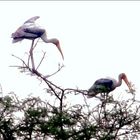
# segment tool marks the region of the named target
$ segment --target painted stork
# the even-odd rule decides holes
[[[130,91],[132,91],[131,86],[131,84],[129,82],[125,73],[121,73],[120,75],[119,73],[118,80],[117,82],[115,79],[111,78],[103,78],[96,80],[94,84],[92,86],[88,91],[87,97],[90,98],[94,97],[95,96],[99,93],[105,93],[107,94],[112,91],[116,88],[120,86],[121,86],[122,82],[123,79],[124,81],[128,87]]]
[[[45,43],[53,43],[58,49],[61,54],[61,55],[64,60],[64,56],[61,49],[60,45],[59,40],[55,38],[49,39],[47,38],[47,34],[45,29],[41,28],[41,27],[36,25],[35,22],[39,17],[40,16],[37,16],[33,17],[24,22],[25,23],[21,26],[13,33],[12,34],[13,41],[11,42],[15,43],[23,40],[24,39],[28,39],[33,41],[34,40],[37,38],[41,38]]]

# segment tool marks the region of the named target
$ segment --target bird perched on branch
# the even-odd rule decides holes
[[[59,40],[55,38],[49,39],[48,40],[46,30],[36,25],[35,22],[39,17],[40,16],[37,16],[33,17],[24,22],[25,23],[21,26],[13,33],[12,34],[13,41],[11,42],[15,43],[23,40],[24,39],[28,39],[33,41],[34,40],[37,38],[41,38],[45,43],[53,43],[58,49],[61,54],[61,55],[64,60],[64,56],[61,49],[60,45]]]
[[[119,73],[118,80],[117,82],[115,79],[111,78],[103,78],[96,80],[94,84],[92,86],[88,91],[88,98],[94,97],[99,93],[105,93],[107,94],[112,91],[116,88],[120,86],[121,86],[122,82],[122,80],[125,82],[131,92],[132,88],[131,90],[131,84],[129,82],[125,73],[121,73],[120,75]]]

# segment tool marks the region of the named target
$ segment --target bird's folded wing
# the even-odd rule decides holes
[[[26,28],[23,30],[27,33],[36,34],[34,35],[40,36],[44,34],[45,33],[45,29],[43,29],[36,27],[32,27],[30,28]]]
[[[111,81],[113,80],[102,78],[96,81],[95,82],[96,85],[108,85],[108,84],[112,85],[113,82]]]

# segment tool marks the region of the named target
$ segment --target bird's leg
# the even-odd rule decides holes
[[[35,70],[35,67],[33,55],[34,44],[34,40],[32,40],[31,48],[30,49],[29,54],[30,52],[29,58],[30,60],[30,56],[31,58],[32,69]],[[28,66],[29,64],[29,60],[28,61]]]
[[[104,101],[107,99],[108,93],[101,93],[101,96]]]
[[[35,61],[32,59],[33,57],[33,51],[37,45],[37,44],[39,40],[39,38],[35,44],[34,44],[33,40],[34,41],[33,39],[29,53],[28,62],[28,66],[29,66],[31,54],[32,54],[32,55],[31,62],[32,60]],[[34,62],[33,61],[32,66],[34,65],[34,70],[35,68]]]
[[[105,93],[101,93],[101,95],[105,100]]]
[[[105,97],[105,101],[107,98],[108,93],[104,93]]]

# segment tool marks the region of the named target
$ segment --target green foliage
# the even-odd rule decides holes
[[[105,140],[128,139],[131,137],[139,139],[140,126],[139,121],[140,123],[140,116],[139,103],[134,98],[124,101],[111,100],[111,102],[101,102],[93,108],[86,106],[89,109],[88,112],[85,112],[85,105],[79,105],[79,104],[71,106],[64,105],[61,111],[60,107],[56,107],[51,105],[47,102],[43,101],[39,98],[31,97],[27,97],[29,98],[23,100],[19,100],[14,94],[10,94],[2,98],[0,104],[1,108],[0,119],[0,138],[4,140],[13,140],[17,139],[22,140],[28,139],[29,140],[36,139],[40,139],[44,140],[48,138],[60,140],[88,140],[92,139],[99,140]],[[16,114],[19,113],[19,115]]]

